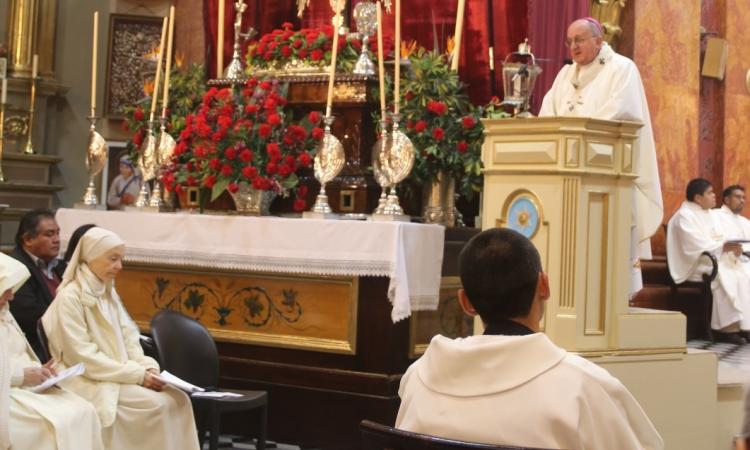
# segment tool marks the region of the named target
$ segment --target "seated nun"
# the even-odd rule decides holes
[[[123,306],[114,286],[114,280],[121,269],[125,248],[123,241],[115,233],[95,226],[84,233],[75,249],[53,302],[42,319],[49,341],[51,355],[65,368],[82,361],[86,367],[86,373],[67,382],[65,386],[93,404],[101,421],[104,446],[109,449],[171,450],[187,450],[199,448],[191,402],[185,393],[165,384],[158,376],[159,366],[155,359],[145,356],[139,343],[139,331]]]
[[[40,393],[34,393],[29,388],[40,384],[55,373],[54,360],[42,366],[8,308],[14,292],[31,276],[28,270],[20,261],[0,253],[0,413],[0,414],[0,449],[71,450],[102,449],[101,430],[98,417],[93,406],[75,394],[56,387],[52,387]]]

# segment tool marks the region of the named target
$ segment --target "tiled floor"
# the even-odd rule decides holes
[[[250,439],[233,435],[221,435],[219,439],[219,448],[222,450],[230,450],[234,449],[239,450],[255,450],[256,448],[254,443],[254,439]],[[266,445],[266,449],[271,450],[303,450],[298,446],[289,444],[285,444],[271,441],[267,441]],[[204,450],[208,450],[208,442],[206,441],[203,447]]]
[[[750,344],[739,345],[726,343],[716,343],[705,340],[691,340],[686,344],[690,348],[716,352],[719,360],[718,369],[718,384],[746,384],[750,383]]]

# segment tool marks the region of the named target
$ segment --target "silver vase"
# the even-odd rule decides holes
[[[257,190],[253,188],[248,182],[240,182],[238,191],[233,193],[229,192],[235,204],[237,214],[258,216],[263,215],[270,215],[270,206],[276,195],[273,191]]]
[[[441,171],[434,182],[426,186],[423,192],[423,217],[425,223],[439,224],[450,227],[455,226],[456,221],[455,206],[455,178],[443,171]]]

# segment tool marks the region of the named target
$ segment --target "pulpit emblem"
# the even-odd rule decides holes
[[[517,195],[509,202],[504,219],[505,226],[518,232],[530,239],[536,234],[539,228],[541,220],[540,215],[540,210],[537,199],[530,193],[526,192],[522,192]]]

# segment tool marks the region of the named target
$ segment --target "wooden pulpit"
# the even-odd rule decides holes
[[[599,120],[587,118],[557,117],[549,118],[485,120],[486,138],[483,148],[484,180],[482,228],[501,226],[516,229],[531,239],[540,253],[544,270],[548,273],[552,292],[542,324],[545,331],[557,344],[571,351],[586,352],[606,352],[617,348],[632,351],[657,349],[679,351],[685,348],[685,317],[678,313],[631,308],[628,300],[631,268],[630,255],[633,192],[638,158],[636,139],[640,123]]]

